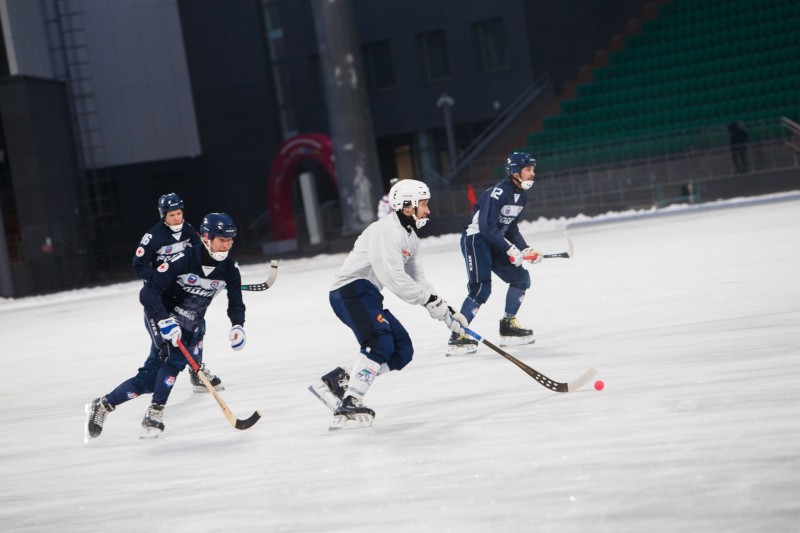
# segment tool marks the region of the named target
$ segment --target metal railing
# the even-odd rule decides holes
[[[521,112],[525,109],[549,87],[549,76],[545,73],[538,77],[535,82],[524,91],[510,104],[466,147],[462,150],[458,161],[449,172],[445,179],[449,183],[468,166],[472,165],[474,159],[507,128],[509,124],[519,116]]]
[[[529,203],[534,207],[525,211],[529,217],[545,216],[549,217],[570,216],[580,213],[594,214],[615,210],[664,206],[676,202],[691,203],[730,196],[762,194],[800,188],[800,153],[786,148],[788,135],[750,143],[747,151],[748,169],[746,173],[736,173],[726,137],[722,140],[715,133],[716,141],[714,146],[599,165],[567,168],[548,172],[546,168],[547,159],[535,154],[540,162],[533,194]],[[436,191],[436,216],[466,216],[471,208],[467,199],[467,185]],[[476,161],[490,169],[484,179],[473,184],[477,196],[502,177],[500,161]],[[777,119],[769,122],[773,125],[782,122]]]

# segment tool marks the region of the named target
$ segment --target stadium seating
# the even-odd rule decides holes
[[[591,82],[578,86],[575,98],[561,102],[560,113],[545,120],[543,130],[528,135],[527,146],[518,149],[534,151],[547,169],[594,164],[723,145],[727,143],[726,125],[733,121],[748,122],[788,116],[796,121],[800,116],[800,1],[770,0],[673,0],[661,6],[657,17],[645,23],[640,33],[627,38],[623,49],[610,55],[608,65],[595,69]],[[782,134],[779,127],[764,127],[750,133],[753,141],[768,139]]]

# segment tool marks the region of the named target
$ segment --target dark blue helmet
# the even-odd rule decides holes
[[[514,152],[509,155],[507,159],[506,168],[505,166],[507,177],[520,172],[522,169],[528,166],[536,167],[536,161],[532,155],[524,152]]]
[[[224,213],[211,213],[204,216],[200,229],[201,236],[207,234],[210,241],[214,236],[230,238],[235,238],[237,234],[237,229],[231,217]]]
[[[158,201],[158,209],[162,219],[166,216],[167,212],[179,209],[184,210],[184,203],[178,195],[174,193],[169,193],[161,196]]]

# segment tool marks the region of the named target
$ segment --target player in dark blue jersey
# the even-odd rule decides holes
[[[200,239],[194,227],[184,220],[184,203],[176,193],[170,193],[161,196],[158,201],[158,209],[160,216],[160,220],[144,234],[135,252],[132,263],[133,269],[137,276],[145,281],[149,281],[153,275],[156,267],[171,257],[180,253],[192,246],[200,246]]]
[[[205,329],[205,313],[214,297],[222,291],[227,292],[228,304],[227,314],[232,325],[229,336],[232,348],[237,351],[243,348],[246,340],[244,331],[245,311],[241,290],[241,278],[238,265],[228,254],[237,230],[230,217],[223,213],[211,213],[205,217],[201,226],[201,246],[191,247],[160,264],[139,292],[147,320],[156,326],[149,331],[153,341],[150,354],[136,375],[120,384],[111,392],[87,405],[87,434],[93,438],[101,433],[106,415],[119,405],[142,394],[154,394],[143,421],[143,437],[155,437],[164,430],[163,411],[177,376],[188,363],[177,345],[180,338],[196,360],[202,357]],[[165,342],[166,350],[162,352],[157,346],[158,337]]]
[[[184,220],[184,202],[176,193],[169,193],[161,196],[158,201],[158,208],[160,219],[142,238],[134,254],[132,265],[137,276],[146,282],[150,280],[158,266],[191,247],[200,247],[200,238],[192,225]],[[201,360],[197,360],[201,370],[212,384],[216,390],[224,390],[221,379],[210,371]],[[195,392],[205,393],[207,390],[194,370],[189,369],[189,376]],[[156,335],[156,343],[159,349],[163,349],[163,341]],[[146,328],[151,329],[155,328],[155,324],[146,321]]]
[[[487,301],[492,291],[492,272],[508,284],[504,315],[500,322],[501,346],[533,343],[533,332],[519,325],[515,316],[530,285],[530,275],[522,265],[524,256],[533,263],[541,260],[541,254],[526,243],[518,228],[519,219],[527,201],[527,192],[534,183],[536,160],[529,154],[515,151],[507,158],[506,171],[507,177],[493,187],[486,190],[476,202],[469,223],[465,226],[460,243],[468,274],[468,294],[459,311],[471,322],[481,305]],[[447,355],[471,353],[477,351],[477,341],[468,337],[453,335],[449,339]]]

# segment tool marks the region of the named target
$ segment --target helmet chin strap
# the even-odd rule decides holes
[[[202,242],[212,259],[216,261],[222,261],[226,259],[228,255],[229,251],[219,252],[213,252],[210,247],[210,241],[204,238],[200,238]]]
[[[182,223],[174,225],[168,225],[167,223],[167,227],[174,233],[179,233],[182,229],[184,224],[182,221]]]
[[[522,180],[521,176],[518,178],[513,178],[517,183],[519,187],[520,188],[524,190],[529,190],[533,185],[534,181],[532,180],[527,180],[529,181]]]
[[[416,214],[412,214],[412,217],[415,222],[416,228],[420,229],[426,225],[429,219],[428,218],[420,219],[417,218]]]

